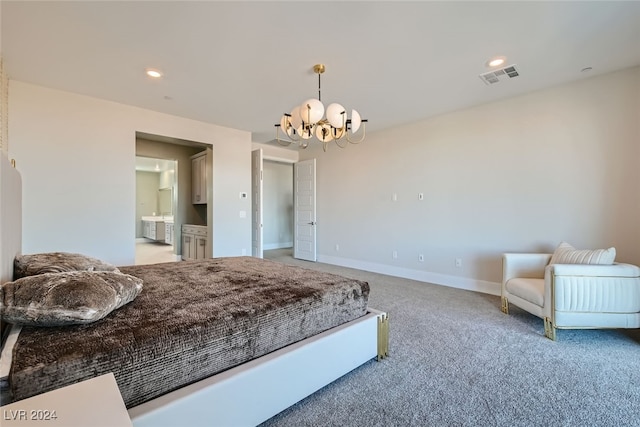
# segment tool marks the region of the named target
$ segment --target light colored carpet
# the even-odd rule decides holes
[[[511,305],[511,315],[504,315],[500,310],[499,297],[318,263],[294,260],[287,250],[265,251],[265,257],[287,263],[367,280],[371,287],[370,306],[388,312],[390,316],[390,357],[382,362],[371,361],[264,423],[264,426],[573,426],[640,426],[640,330],[558,330],[558,341],[554,342],[544,337],[542,320]]]

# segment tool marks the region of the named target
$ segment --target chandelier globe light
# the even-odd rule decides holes
[[[365,140],[367,119],[362,119],[359,113],[353,108],[349,116],[346,109],[340,104],[336,103],[330,104],[325,108],[321,100],[321,76],[325,71],[326,67],[322,64],[316,64],[312,69],[318,76],[318,99],[312,98],[306,100],[301,104],[293,108],[290,113],[286,113],[280,118],[280,123],[275,125],[276,129],[276,139],[279,144],[286,146],[296,142],[300,148],[307,148],[310,140],[314,137],[323,144],[323,150],[326,151],[330,142],[335,141],[338,147],[345,148],[349,142],[355,144]],[[362,127],[362,131],[358,136],[357,133]],[[282,139],[280,132],[285,133]]]

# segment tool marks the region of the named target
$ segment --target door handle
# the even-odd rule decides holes
[[[316,225],[316,222],[314,221],[307,223],[310,225]]]

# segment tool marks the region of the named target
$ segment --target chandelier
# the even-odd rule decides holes
[[[279,144],[286,146],[297,142],[300,148],[307,148],[312,137],[323,143],[324,152],[331,141],[335,141],[339,148],[344,148],[350,143],[358,143],[364,141],[366,119],[362,119],[360,115],[356,110],[352,109],[348,118],[346,109],[338,103],[329,104],[326,109],[321,101],[321,75],[325,70],[325,64],[316,64],[312,69],[318,76],[318,99],[312,98],[305,101],[300,105],[293,108],[291,113],[285,113],[282,117],[279,124],[276,124],[276,139]],[[280,131],[284,132],[284,140],[280,136]],[[355,135],[362,128],[361,136]]]

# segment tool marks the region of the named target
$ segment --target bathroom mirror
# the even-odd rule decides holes
[[[172,199],[173,201],[172,192],[172,188],[160,188],[158,191],[158,201],[159,215],[164,216],[173,216],[172,207]]]

